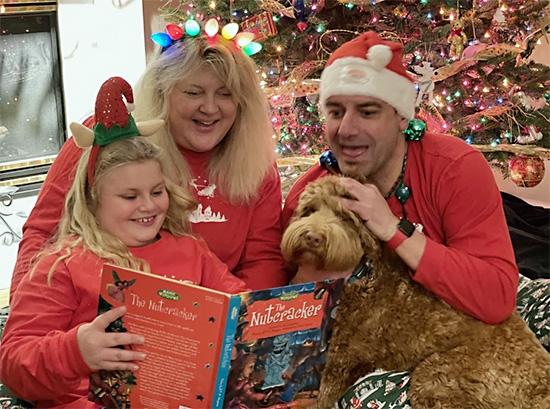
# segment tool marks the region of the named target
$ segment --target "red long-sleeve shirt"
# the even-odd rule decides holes
[[[37,401],[38,408],[99,408],[87,400],[90,370],[81,355],[77,339],[78,326],[93,320],[97,314],[101,269],[105,261],[89,251],[79,255],[78,248],[73,254],[77,255],[58,264],[52,277],[51,286],[47,281],[49,270],[59,255],[49,256],[40,263],[31,280],[29,273],[24,276],[10,306],[10,315],[5,328],[0,349],[0,379],[16,395],[29,401]],[[190,238],[177,238],[166,232],[161,232],[161,239],[151,245],[130,249],[133,255],[149,262],[152,273],[179,280],[183,280],[228,293],[238,293],[246,290],[246,285],[228,271],[226,266],[213,255],[203,241]]]
[[[181,150],[183,156],[191,168],[194,180],[191,187],[202,212],[200,217],[197,213],[192,226],[193,232],[204,239],[215,255],[227,265],[231,272],[246,282],[251,289],[260,289],[286,285],[289,280],[279,248],[282,235],[280,222],[282,197],[280,180],[276,172],[270,173],[260,186],[257,197],[249,204],[234,205],[204,178],[204,170],[210,154],[197,154],[189,151]],[[71,137],[64,145],[53,163],[37,198],[35,205],[23,227],[23,237],[19,245],[18,255],[11,282],[10,297],[11,299],[23,276],[29,271],[32,259],[52,235],[60,221],[66,195],[73,183],[75,167],[82,153]],[[94,123],[94,118],[90,117],[82,123],[90,128]]]
[[[451,136],[426,133],[420,141],[409,142],[407,164],[404,181],[413,193],[404,205],[408,220],[423,226],[422,232],[427,236],[426,248],[413,278],[454,307],[483,321],[492,324],[504,321],[515,308],[518,274],[511,242],[502,205],[501,197],[492,172],[482,154],[459,139]],[[327,174],[319,165],[315,165],[297,181],[287,196],[283,213],[283,227],[287,226],[298,202],[299,195],[304,189],[307,183]],[[403,216],[400,202],[393,196],[387,200],[391,210],[398,218]]]

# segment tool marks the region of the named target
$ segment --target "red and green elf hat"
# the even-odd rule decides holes
[[[76,144],[82,148],[92,147],[88,164],[88,181],[90,188],[93,184],[95,164],[100,147],[105,146],[120,139],[138,136],[148,136],[154,133],[164,125],[164,121],[160,119],[137,123],[129,112],[134,109],[134,98],[131,86],[122,77],[112,77],[103,83],[97,95],[95,107],[95,116],[96,124],[90,129],[79,123],[71,123],[69,127],[72,133]],[[123,102],[123,96],[127,103]]]

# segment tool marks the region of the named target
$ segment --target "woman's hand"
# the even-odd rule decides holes
[[[123,316],[126,312],[126,307],[119,307],[108,311],[97,317],[90,323],[81,325],[77,331],[77,338],[79,347],[83,358],[87,365],[93,370],[137,370],[138,366],[132,361],[140,361],[144,360],[146,356],[144,353],[120,348],[120,346],[144,343],[144,337],[136,334],[109,332],[104,332],[110,323]]]
[[[396,231],[399,220],[392,212],[383,196],[375,185],[371,184],[362,184],[356,180],[351,178],[340,178],[339,183],[353,196],[358,200],[353,200],[342,198],[341,203],[348,209],[358,214],[364,221],[370,231],[382,241],[387,241],[391,239]]]

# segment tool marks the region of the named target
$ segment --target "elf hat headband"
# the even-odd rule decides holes
[[[414,80],[407,73],[402,61],[402,46],[398,43],[383,40],[373,31],[367,32],[344,44],[333,53],[327,63],[321,75],[320,96],[320,104],[324,110],[327,98],[336,95],[360,95],[374,97],[383,101],[394,107],[398,113],[407,119],[414,118],[416,91]]]
[[[134,109],[134,99],[131,86],[121,77],[112,77],[103,83],[97,95],[95,106],[95,118],[96,124],[90,129],[81,124],[72,122],[69,126],[77,146],[84,148],[92,146],[87,168],[88,184],[90,188],[93,186],[95,166],[100,147],[105,146],[120,139],[138,136],[147,136],[153,134],[164,125],[164,120],[156,119],[140,123],[136,123],[129,112]],[[127,102],[128,106],[122,100],[123,95]]]

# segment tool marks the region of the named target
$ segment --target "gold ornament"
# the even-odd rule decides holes
[[[400,18],[403,18],[409,13],[403,4],[401,4],[396,7],[395,7],[393,11],[394,15]]]
[[[455,19],[451,24],[452,28],[447,40],[450,45],[450,49],[449,54],[452,58],[461,59],[464,48],[468,41],[467,37],[463,30],[464,26],[464,23],[462,19]]]

